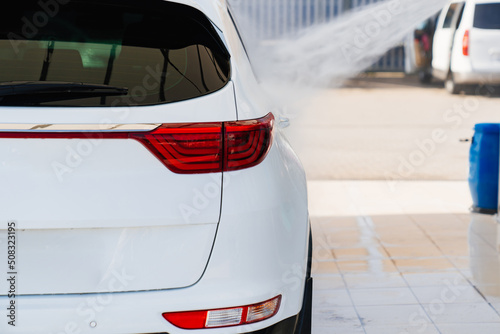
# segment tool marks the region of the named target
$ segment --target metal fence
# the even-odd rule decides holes
[[[255,37],[266,40],[279,39],[293,34],[302,29],[318,23],[328,22],[336,18],[352,8],[376,2],[381,0],[229,0],[234,10],[242,15],[247,19],[251,21],[251,25],[256,28],[252,32]],[[405,67],[405,52],[403,46],[398,46],[391,50],[370,68],[369,71],[393,71],[395,72],[404,71]]]

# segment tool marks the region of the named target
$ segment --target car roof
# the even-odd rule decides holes
[[[199,10],[205,14],[214,24],[220,28],[222,25],[221,9],[224,10],[227,8],[227,0],[165,0],[165,1],[183,4],[193,7]]]

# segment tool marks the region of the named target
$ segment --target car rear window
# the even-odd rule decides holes
[[[0,12],[0,86],[21,82],[52,82],[93,84],[127,88],[127,93],[120,96],[96,96],[36,102],[41,105],[88,106],[123,106],[154,105],[191,99],[217,91],[226,85],[230,76],[230,57],[212,23],[199,11],[188,6],[157,0],[57,0],[43,1],[16,1]],[[18,100],[15,105],[33,105],[28,95],[21,104]]]
[[[443,28],[451,28],[452,23],[456,12],[459,7],[459,5],[458,3],[455,3],[451,4],[446,14],[445,19],[443,24]]]
[[[475,9],[474,26],[475,28],[486,29],[500,29],[500,3],[490,3],[486,4],[477,4]]]

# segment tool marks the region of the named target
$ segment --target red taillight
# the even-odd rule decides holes
[[[225,123],[225,141],[226,141],[224,169],[226,171],[237,170],[254,166],[260,163],[266,156],[270,148],[272,141],[272,131],[274,122],[274,118],[272,114],[268,114],[266,117],[256,120],[233,122]]]
[[[167,168],[176,173],[183,174],[197,174],[239,170],[257,165],[265,158],[272,144],[273,134],[274,117],[271,113],[261,119],[232,122],[203,123],[187,124],[165,124],[150,132],[58,132],[42,131],[16,132],[0,132],[0,138],[53,139],[133,139],[139,141],[155,155]]]
[[[231,308],[197,311],[178,312],[162,313],[162,317],[178,328],[187,329],[194,329],[217,328],[226,327],[249,324],[265,320],[270,318],[277,314],[281,301],[281,295],[270,300],[260,303],[252,305]]]
[[[177,327],[184,329],[198,329],[205,328],[206,321],[207,315],[207,311],[195,311],[191,312],[163,313],[164,320],[165,319]]]
[[[207,123],[176,125],[165,125],[151,132],[132,134],[131,138],[139,140],[173,172],[183,174],[205,173],[237,170],[254,166],[258,164],[265,158],[272,144],[272,134],[274,119],[273,114],[269,114],[261,119],[242,121],[218,123]]]
[[[222,170],[222,156],[223,148],[222,127],[221,123],[208,123],[206,124],[188,124],[172,126],[164,125],[154,131],[146,133],[132,133],[130,137],[139,141],[144,145],[167,167],[173,172],[182,174],[218,172]]]
[[[463,40],[463,55],[465,56],[469,56],[469,48],[470,42],[469,31],[467,30],[464,35]]]

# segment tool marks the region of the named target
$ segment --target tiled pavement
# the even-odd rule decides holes
[[[471,200],[466,182],[411,182],[389,183],[382,181],[311,181],[309,185],[310,207],[314,240],[314,259],[313,274],[315,278],[313,321],[313,334],[379,334],[428,333],[456,334],[500,334],[500,229],[495,217],[469,214],[468,210]]]

